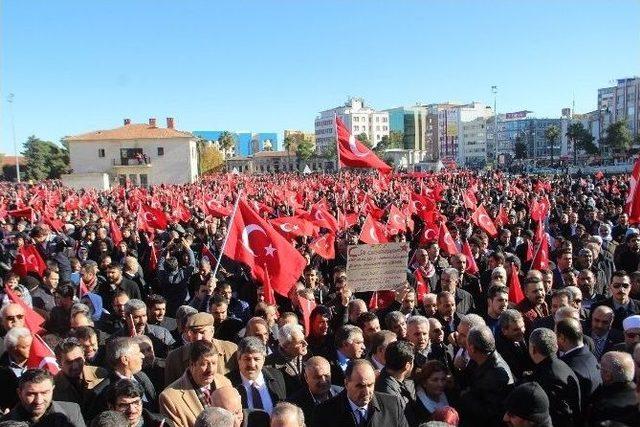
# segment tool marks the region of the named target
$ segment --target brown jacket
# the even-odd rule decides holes
[[[189,362],[190,342],[180,347],[170,351],[165,360],[165,385],[169,385],[177,379],[180,378],[189,366]],[[219,356],[217,366],[217,373],[224,375],[233,370],[237,367],[237,362],[236,357],[237,345],[228,341],[213,339],[213,345],[217,350]]]
[[[160,413],[168,418],[174,423],[176,427],[193,427],[197,417],[204,409],[192,385],[185,372],[180,378],[169,385],[159,396],[159,407]],[[212,389],[216,389],[227,386],[231,386],[231,382],[227,378],[220,374],[216,374],[212,385]]]

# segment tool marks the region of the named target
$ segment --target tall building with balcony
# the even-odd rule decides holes
[[[389,117],[389,113],[384,111],[377,111],[370,107],[366,106],[362,98],[350,98],[344,105],[320,112],[315,121],[316,151],[320,155],[331,145],[336,145],[336,139],[334,117],[339,117],[343,122],[352,135],[356,136],[364,133],[371,144],[374,147],[379,143],[383,136],[388,136],[390,131]]]
[[[634,137],[640,132],[640,77],[634,77],[630,78],[618,79],[616,86],[603,88],[598,89],[598,110],[600,115],[601,127],[604,131],[612,123],[623,120],[626,120],[630,131]]]
[[[106,189],[115,184],[123,185],[127,184],[144,186],[163,184],[179,184],[195,182],[198,172],[198,155],[196,147],[197,139],[193,134],[175,129],[173,118],[167,118],[167,128],[158,127],[155,117],[151,118],[148,123],[136,124],[129,119],[124,119],[124,125],[113,129],[94,131],[64,138],[69,148],[70,166],[72,173],[61,177],[66,184],[75,188],[97,188]]]

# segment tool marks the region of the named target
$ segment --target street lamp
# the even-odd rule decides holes
[[[497,102],[497,98],[498,86],[494,85],[490,87],[494,96],[494,153],[494,158],[497,158],[498,138],[497,139],[498,133],[498,123]]]
[[[21,182],[20,175],[20,167],[19,163],[18,150],[16,141],[15,130],[15,122],[13,110],[13,103],[15,95],[13,93],[9,93],[7,97],[7,101],[10,106],[10,112],[12,127],[12,135],[14,147],[16,165],[16,172],[17,182],[19,183]]]

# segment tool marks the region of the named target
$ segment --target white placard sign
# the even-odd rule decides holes
[[[356,292],[397,289],[403,287],[407,279],[406,271],[408,259],[409,245],[405,242],[390,243],[370,245],[365,244],[349,246],[347,254],[347,276],[349,286]]]

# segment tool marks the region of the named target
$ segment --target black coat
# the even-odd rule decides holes
[[[591,396],[602,383],[602,379],[600,373],[600,366],[595,356],[589,350],[585,345],[578,349],[560,357],[560,360],[564,361],[574,372],[578,379],[580,385],[581,399],[581,407],[584,409]]]
[[[596,426],[599,422],[607,420],[617,421],[625,424],[629,426],[635,426],[640,425],[640,414],[638,410],[638,401],[633,381],[626,383],[615,383],[607,385],[602,385],[592,396],[590,405],[586,412],[586,418],[590,426]]]
[[[374,391],[374,395],[369,403],[366,427],[408,427],[407,421],[404,415],[401,403],[398,397]],[[355,416],[348,401],[346,390],[317,406],[313,412],[312,423],[312,427],[327,427],[331,426],[350,427],[358,427]]]
[[[580,384],[575,374],[567,364],[556,357],[552,356],[542,361],[535,366],[532,376],[528,380],[537,382],[543,388],[547,394],[549,399],[550,405],[549,411],[554,427],[572,427],[578,425],[580,418],[581,412]]]
[[[315,400],[307,386],[304,386],[292,394],[287,400],[292,403],[301,408],[305,416],[305,419],[309,427],[314,427],[311,423],[314,409],[317,405]],[[329,391],[331,397],[332,397],[340,393],[343,389],[343,387],[331,385]]]
[[[402,382],[399,381],[391,375],[389,373],[384,367],[376,380],[375,390],[379,392],[394,395],[400,398],[404,411],[405,416],[410,426],[417,426],[419,423],[415,414],[416,394],[415,385],[412,380],[407,379]]]
[[[15,407],[7,414],[2,417],[0,421],[6,421],[10,420],[17,421],[22,421],[33,427],[86,427],[78,404],[73,402],[64,402],[52,401],[49,409],[36,423],[31,423],[30,416],[19,404]]]
[[[294,360],[288,360],[279,346],[271,354],[266,357],[264,365],[276,369],[280,371],[283,376],[285,382],[285,386],[288,393],[292,393],[300,389],[303,385],[304,358],[298,357]]]
[[[591,307],[592,314],[596,307],[601,305],[605,305],[611,308],[614,312],[614,320],[611,328],[623,331],[622,323],[625,318],[632,315],[640,314],[640,301],[632,299],[630,299],[628,306],[624,309],[617,310],[614,306],[613,297],[609,297],[603,301]]]
[[[496,343],[496,350],[501,355],[508,365],[516,381],[520,380],[523,376],[524,372],[533,370],[533,364],[528,351],[528,347],[525,341],[520,341],[518,347],[514,342],[507,339],[503,336],[502,331],[498,331],[495,341]]]
[[[460,315],[464,315],[470,313],[475,313],[476,311],[475,303],[472,294],[460,288],[456,288],[455,294],[456,312]]]
[[[243,409],[243,420],[242,427],[269,427],[270,423],[270,417],[268,413],[263,410],[255,409]]]
[[[99,412],[106,410],[108,407],[108,396],[111,385],[116,383],[121,378],[112,371],[110,375],[89,391],[88,404],[86,409],[86,419],[91,419],[96,416]],[[158,413],[158,396],[151,381],[144,372],[137,372],[134,376],[139,385],[143,388],[147,401],[143,403],[143,407],[154,413]]]
[[[470,387],[462,393],[460,397],[459,410],[462,422],[461,426],[471,426],[478,427],[485,426],[489,427],[500,425],[504,413],[502,403],[511,390],[514,384],[514,378],[507,364],[499,354],[494,351],[485,362],[474,369],[470,381]]]
[[[147,324],[145,328],[144,333],[152,342],[154,353],[157,357],[166,358],[169,351],[175,348],[175,340],[169,330],[161,326],[151,324]],[[110,339],[121,337],[130,337],[129,326],[125,324],[122,328],[114,332]]]
[[[276,369],[268,367],[263,367],[262,373],[273,404],[275,406],[277,402],[285,400],[287,395],[287,392],[284,379],[281,372]],[[243,408],[248,408],[248,402],[246,390],[242,383],[242,379],[238,370],[235,370],[228,373],[227,376],[233,385],[238,391],[241,397]]]
[[[17,390],[18,386],[18,378],[9,367],[9,354],[5,351],[0,357],[0,384],[3,384],[0,388],[0,410],[10,409],[14,407],[18,402]]]

